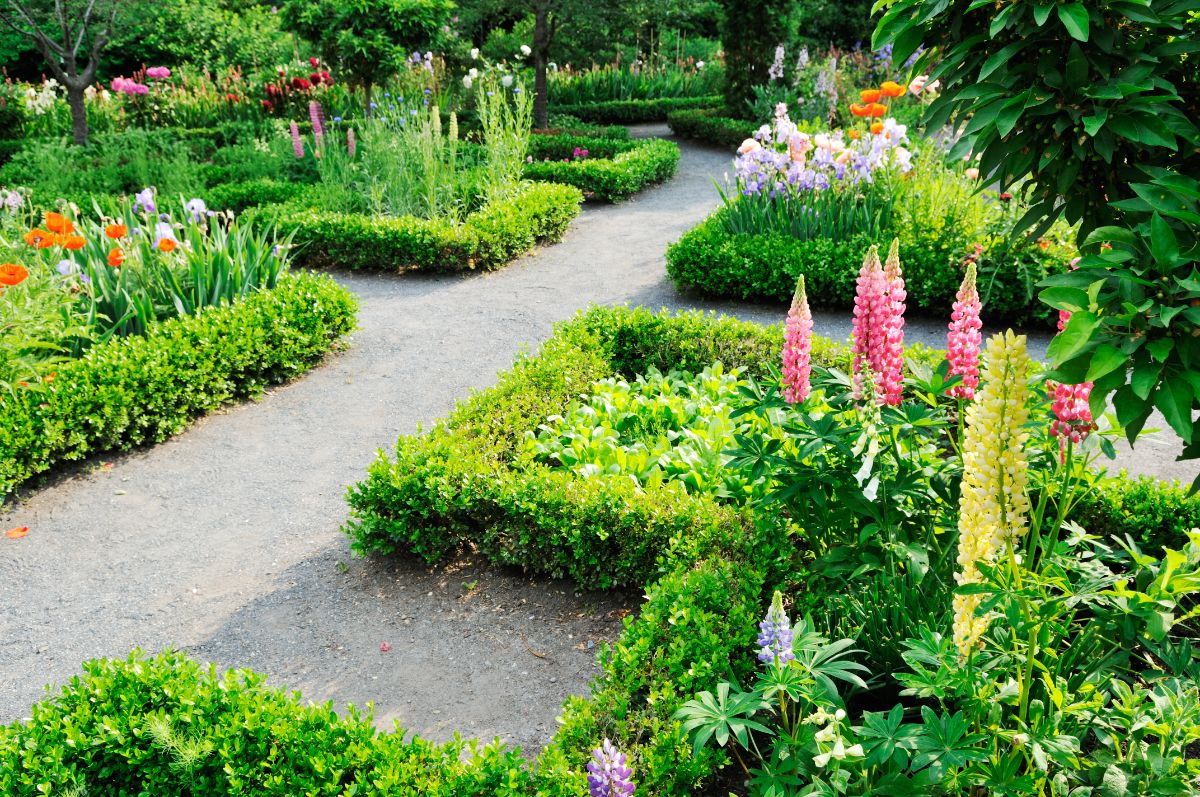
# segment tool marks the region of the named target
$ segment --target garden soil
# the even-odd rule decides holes
[[[0,527],[29,526],[24,539],[0,541],[0,723],[26,717],[46,684],[61,685],[89,658],[176,647],[221,667],[248,667],[271,674],[271,682],[299,690],[310,700],[374,705],[375,720],[444,741],[456,730],[489,740],[493,735],[535,751],[553,735],[561,703],[568,694],[587,694],[599,646],[617,637],[624,616],[637,608],[642,592],[580,593],[567,583],[536,580],[469,559],[434,569],[403,559],[363,559],[352,556],[340,527],[347,519],[344,491],[362,475],[378,449],[447,413],[457,399],[490,385],[520,350],[534,350],[561,320],[592,303],[711,309],[766,323],[782,320],[784,307],[702,301],[676,292],[664,273],[664,249],[718,204],[713,182],[730,168],[729,153],[685,144],[677,177],[617,206],[587,206],[561,243],[532,253],[496,273],[453,276],[337,274],[362,300],[360,327],[345,350],[304,378],[270,392],[262,400],[208,416],[165,444],[110,460],[94,460],[29,492],[0,517]],[[1121,464],[1135,471],[1189,479],[1194,468],[1178,467],[1168,440],[1155,437],[1122,454]],[[944,346],[944,321],[909,322],[908,339]],[[849,333],[848,313],[817,313],[817,332],[843,340]],[[1035,357],[1045,351],[1046,335],[1030,343]],[[653,126],[639,134],[667,134]]]

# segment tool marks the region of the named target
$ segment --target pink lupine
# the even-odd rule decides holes
[[[353,128],[347,128],[347,149],[349,157],[351,158],[355,157],[356,151],[356,135]]]
[[[907,295],[900,264],[898,239],[893,239],[883,270],[886,294],[884,304],[885,312],[880,324],[882,338],[879,364],[877,368],[880,401],[884,404],[895,406],[901,403],[904,357],[904,316]]]
[[[886,310],[886,282],[876,246],[871,246],[866,256],[856,282],[856,294],[854,302],[852,334],[853,346],[854,398],[861,401],[863,394],[863,366],[869,366],[872,372],[878,372],[883,346],[883,323]]]
[[[810,393],[811,352],[813,321],[806,295],[804,276],[800,276],[785,325],[782,374],[785,400],[791,404],[803,403]]]
[[[324,115],[322,105],[316,101],[310,101],[309,106],[310,119],[312,126],[315,138],[319,140],[325,133]]]
[[[292,140],[294,152],[297,159],[302,159],[304,156],[304,149],[298,125],[295,121],[290,123],[290,132]]]
[[[1067,443],[1078,444],[1084,440],[1095,427],[1090,408],[1090,396],[1093,386],[1092,382],[1070,385],[1047,380],[1047,388],[1052,397],[1052,411],[1055,417],[1050,426],[1051,434],[1060,438],[1060,453],[1065,459]],[[1070,317],[1069,311],[1059,311],[1058,329],[1061,333]]]
[[[968,260],[966,275],[958,291],[949,326],[947,353],[950,376],[958,375],[962,377],[961,383],[949,389],[951,397],[972,400],[979,383],[981,334],[981,303],[977,287],[977,268],[974,260]]]

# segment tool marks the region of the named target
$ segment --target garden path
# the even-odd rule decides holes
[[[700,301],[676,293],[664,274],[663,248],[716,207],[712,182],[728,168],[728,153],[684,144],[678,177],[618,206],[588,206],[559,245],[544,248],[493,274],[460,276],[337,275],[362,298],[361,326],[347,351],[303,379],[274,391],[262,401],[211,415],[165,444],[65,475],[0,517],[0,527],[30,526],[28,538],[0,543],[0,722],[26,716],[43,683],[63,683],[84,659],[176,645],[219,666],[252,666],[313,699],[375,704],[377,718],[444,740],[456,729],[489,738],[495,734],[534,750],[552,736],[559,707],[567,693],[584,694],[594,671],[594,645],[615,635],[635,595],[579,595],[562,583],[535,582],[468,561],[432,572],[411,563],[354,559],[339,528],[346,518],[344,488],[359,479],[378,448],[448,412],[454,400],[491,383],[519,349],[546,339],[553,325],[591,302],[721,310],[764,323],[781,319],[782,307]],[[1133,469],[1178,476],[1166,444],[1151,442],[1123,461]],[[817,332],[838,338],[849,335],[848,314],[817,313]],[[911,322],[908,336],[936,345],[944,339],[942,322]],[[1044,351],[1045,334],[1033,340],[1035,354]]]

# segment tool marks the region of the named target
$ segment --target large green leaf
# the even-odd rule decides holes
[[[1089,16],[1087,8],[1080,2],[1072,2],[1057,6],[1057,15],[1070,35],[1078,41],[1087,42],[1089,38]]]

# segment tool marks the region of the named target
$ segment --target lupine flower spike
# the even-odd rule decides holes
[[[289,127],[293,145],[294,154],[297,159],[303,159],[304,153],[303,143],[301,138],[298,124],[293,120]]]
[[[356,154],[356,135],[353,128],[347,128],[347,151],[350,158],[354,158]]]
[[[325,135],[325,121],[323,109],[320,103],[316,101],[310,101],[309,106],[310,119],[313,129],[314,137],[319,140]]]
[[[881,341],[880,362],[878,368],[880,401],[885,404],[895,406],[901,403],[904,357],[904,316],[907,294],[900,267],[899,240],[894,238],[883,268],[885,284],[884,316],[879,320]]]
[[[966,411],[966,428],[962,444],[963,472],[960,494],[958,571],[955,576],[958,585],[980,582],[979,564],[995,562],[1006,545],[1013,544],[1025,533],[1030,504],[1027,494],[1028,464],[1024,451],[1027,433],[1023,430],[1029,416],[1029,390],[1027,380],[1030,365],[1024,336],[1015,335],[1011,331],[991,337],[986,350],[982,387]],[[968,658],[988,626],[989,618],[976,616],[983,595],[956,595],[953,600],[953,637],[961,657]]]
[[[760,662],[767,663],[776,662],[783,664],[795,659],[793,648],[793,634],[788,617],[782,605],[782,593],[776,591],[765,618],[759,625],[760,632],[757,642],[760,649],[758,656]]]
[[[979,361],[982,338],[981,304],[977,287],[977,268],[974,260],[967,263],[966,275],[957,294],[949,327],[947,353],[950,376],[958,375],[962,377],[961,383],[950,388],[949,396],[969,400],[973,399],[979,383]]]
[[[806,295],[804,276],[800,276],[785,325],[782,371],[785,401],[792,404],[803,403],[810,392],[812,331],[813,321]]]
[[[1051,434],[1060,438],[1060,456],[1065,462],[1067,442],[1078,444],[1089,435],[1095,427],[1090,408],[1090,396],[1093,386],[1092,382],[1069,385],[1048,380],[1047,388],[1052,397],[1052,410],[1055,416],[1050,428]],[[1060,311],[1058,325],[1059,332],[1063,330],[1071,314],[1066,311]]]
[[[586,765],[590,797],[628,797],[634,794],[635,785],[632,779],[632,769],[628,767],[626,755],[620,752],[606,737],[601,746],[593,750],[593,759]]]
[[[876,246],[872,246],[867,253],[856,282],[856,294],[854,302],[852,332],[853,348],[854,398],[860,401],[863,395],[863,370],[865,365],[877,372],[882,340],[879,335],[881,321],[884,311],[886,285]]]

